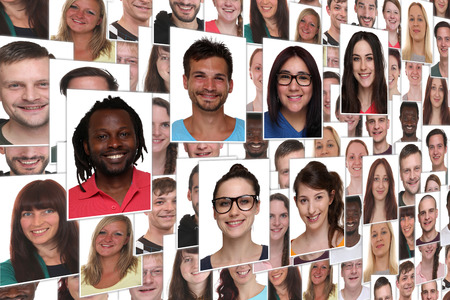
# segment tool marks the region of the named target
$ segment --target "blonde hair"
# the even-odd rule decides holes
[[[391,237],[390,241],[389,256],[389,273],[392,275],[398,273],[398,265],[396,251],[395,241],[392,224],[389,222],[385,222],[390,232]],[[366,265],[364,272],[364,282],[370,282],[371,276],[374,272],[374,266],[376,258],[375,257],[372,250],[371,242],[369,239],[369,247]],[[370,231],[372,231],[372,227],[376,224],[372,224],[370,227]]]
[[[298,41],[302,42],[303,41],[299,33],[299,32],[298,28],[301,21],[305,16],[309,15],[313,15],[317,20],[317,30],[318,30],[315,36],[314,37],[314,44],[321,44],[321,22],[319,14],[313,9],[311,8],[307,8],[303,10],[302,10],[297,20],[295,35],[295,40]]]
[[[340,150],[341,146],[339,134],[336,131],[332,126],[324,126],[323,129],[324,132],[326,129],[330,130],[335,141],[337,145],[338,149],[338,154],[340,154]],[[314,147],[315,147],[317,143],[317,139],[315,139],[314,142]]]
[[[108,225],[115,222],[125,222],[127,229],[127,237],[129,237],[129,242],[120,249],[120,256],[116,266],[116,269],[119,274],[121,280],[127,274],[129,270],[136,272],[137,271],[138,259],[133,256],[133,233],[131,221],[128,217],[122,215],[106,216],[98,223],[92,235],[92,241],[87,264],[82,267],[83,283],[94,286],[100,282],[102,275],[102,268],[100,260],[100,256],[97,252],[95,247],[96,239],[103,228]]]
[[[99,4],[100,10],[101,23],[94,28],[92,37],[89,42],[89,47],[92,51],[93,58],[94,60],[103,54],[108,54],[110,57],[110,52],[112,48],[112,44],[106,37],[108,27],[106,15],[106,9],[103,0],[95,0]],[[60,41],[67,41],[72,42],[71,30],[68,25],[66,19],[66,14],[70,6],[77,0],[66,0],[63,6],[61,19],[60,22],[58,32],[54,39]]]
[[[424,40],[425,47],[424,52],[425,50],[425,63],[432,63],[431,40],[430,42],[429,24],[426,12],[424,8],[421,3],[417,2],[412,2],[414,3],[411,3],[408,9],[408,19],[409,17],[410,11],[413,6],[416,5],[421,9],[425,21],[426,27]],[[413,41],[408,28],[408,33],[406,37],[405,45],[402,52],[402,60],[411,60],[412,54],[412,49]]]
[[[330,298],[336,291],[336,286],[337,285],[332,282],[333,276],[333,268],[330,264],[329,267],[329,273],[325,280],[324,294],[329,296],[327,297]],[[309,274],[309,278],[307,286],[307,290],[303,293],[303,299],[306,300],[315,300],[314,284],[312,283],[311,276],[312,271],[313,267],[318,263],[316,262],[315,262],[310,265]]]

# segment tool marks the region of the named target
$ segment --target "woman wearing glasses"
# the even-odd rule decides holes
[[[205,270],[268,259],[268,247],[265,245],[258,245],[252,241],[251,231],[254,220],[260,209],[260,204],[259,200],[260,188],[257,178],[244,167],[240,164],[235,164],[230,169],[216,184],[213,194],[213,198],[212,202],[214,210],[214,218],[217,222],[219,228],[222,232],[223,241],[221,249],[215,253],[202,259],[201,262],[201,270]]]
[[[268,105],[268,111],[264,115],[264,138],[285,138],[318,137],[321,135],[321,127],[322,111],[321,102],[322,88],[321,77],[316,62],[309,52],[303,48],[298,46],[292,46],[283,50],[276,58],[274,62],[269,76],[267,101]]]

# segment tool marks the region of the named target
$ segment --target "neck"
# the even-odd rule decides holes
[[[340,39],[340,27],[337,28],[332,25],[332,27],[331,25],[328,31],[328,34],[333,37],[336,41],[339,41]]]
[[[349,287],[345,286],[344,289],[341,290],[343,297],[346,300],[355,300],[358,298],[362,291],[362,285],[358,285],[360,286],[353,287]]]
[[[137,20],[124,12],[124,13],[118,23],[128,31],[135,35],[136,36],[138,36],[138,28],[139,26],[148,27],[149,25],[149,19],[145,20]]]
[[[421,242],[430,242],[435,239],[438,233],[437,232],[435,228],[432,229],[432,230],[425,232],[424,231],[420,239],[423,241]]]
[[[425,56],[425,41],[420,41],[422,42],[413,42],[412,46],[412,50],[411,53],[413,53],[417,55],[420,55]]]
[[[397,31],[388,31],[388,39],[391,45],[394,46],[398,43],[398,38]]]
[[[358,99],[361,103],[361,110],[364,111],[365,111],[371,106],[372,102],[372,87],[364,88],[363,89],[360,85],[358,88],[358,96],[357,94]]]
[[[403,131],[403,135],[401,139],[402,142],[414,142],[418,141],[418,139],[416,135],[416,132],[413,133],[415,134],[410,135],[406,135],[405,131],[404,133]]]
[[[164,173],[165,166],[166,160],[166,154],[167,152],[165,148],[164,150],[163,150],[159,152],[152,152],[152,169],[153,175],[163,175]]]
[[[273,268],[275,268],[283,265],[282,258],[283,260],[283,246],[284,238],[282,238],[278,240],[270,240],[270,262]],[[274,260],[278,257],[277,261]]]
[[[104,257],[100,256],[100,261],[102,268],[102,273],[108,273],[115,272],[116,270],[117,264],[119,260],[120,256],[120,253],[117,253],[116,255],[108,257]]]
[[[173,13],[171,19],[177,28],[183,28],[196,30],[198,29],[198,25],[196,17],[193,21],[189,22],[184,22],[176,18],[174,14]]]
[[[150,224],[149,228],[145,235],[144,234],[144,238],[158,245],[162,246],[163,244],[163,236],[165,235],[172,234],[173,232],[173,227],[172,227],[168,229],[163,229],[155,227]]]
[[[411,252],[411,249],[414,250],[415,240],[414,241],[414,237],[412,234],[411,236],[406,238],[407,243],[410,250]]]
[[[278,24],[277,20],[275,18],[272,18],[268,19],[264,19],[266,27],[267,27],[269,32],[272,37],[279,37],[280,35],[279,31]]]
[[[434,262],[433,258],[429,259],[427,259],[424,257],[422,257],[421,266],[423,271],[432,271]]]
[[[445,162],[441,163],[440,165],[432,165],[432,170],[433,172],[440,171],[446,171],[447,173],[447,166],[446,168],[444,163]]]
[[[442,76],[443,77],[448,77],[448,57],[442,57],[441,55],[439,63],[439,69]]]
[[[386,140],[386,138],[385,137],[382,141],[378,142],[373,141],[373,150],[374,154],[379,154],[384,152],[388,150],[389,146],[389,145]]]
[[[303,108],[301,111],[297,112],[292,112],[288,111],[284,106],[282,107],[281,108],[281,112],[285,118],[295,130],[299,132],[303,130],[304,129],[306,125],[307,107]]]
[[[403,194],[403,201],[407,206],[410,205],[414,205],[415,203],[415,195],[412,194],[405,190],[405,192]]]
[[[232,21],[228,21],[223,19],[219,17],[219,18],[215,20],[215,23],[221,34],[224,34],[237,36],[237,29],[236,20]]]
[[[41,257],[44,261],[46,265],[54,265],[61,264],[62,262],[60,258],[61,258],[61,256],[60,252],[57,247],[54,243],[50,245],[35,245],[37,252]]]
[[[7,2],[3,1],[2,3],[4,8],[5,13],[8,15],[14,25],[18,27],[26,28],[30,28],[29,23],[29,19],[26,8],[27,6],[25,2],[26,1]]]
[[[349,191],[354,191],[350,193],[353,195],[358,194],[362,194],[362,177],[360,176],[351,176],[350,183],[348,187]]]
[[[323,297],[325,293],[325,281],[319,284],[315,284],[313,285],[314,293],[317,298],[323,299],[327,299],[327,297],[323,298]],[[328,296],[327,294],[326,296]]]
[[[1,129],[4,136],[7,140],[13,144],[48,144],[49,140],[49,127],[48,123],[45,124],[39,127],[31,128],[22,125],[10,119]]]
[[[128,169],[121,174],[114,176],[104,174],[100,171],[96,169],[95,176],[95,181],[98,188],[106,193],[125,189],[128,190],[131,185],[133,177],[133,171],[134,169],[131,165]]]
[[[238,287],[239,293],[239,300],[242,300],[249,299],[255,296],[261,291],[262,291],[263,286],[257,283],[255,275],[251,275],[254,277],[246,283],[244,284],[236,284],[237,289]]]
[[[357,230],[354,231],[350,233],[346,232],[346,247],[352,247],[356,245],[360,240],[361,237]]]
[[[387,254],[382,257],[376,257],[374,265],[374,272],[380,271],[384,271],[388,269],[389,269],[389,254],[388,256]]]

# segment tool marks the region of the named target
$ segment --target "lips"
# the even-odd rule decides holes
[[[289,101],[296,102],[301,101],[302,97],[302,95],[290,95],[292,96],[287,96],[287,97]]]
[[[307,218],[310,223],[314,223],[318,221],[319,220],[320,212],[319,214],[310,216],[307,216]]]
[[[382,248],[383,246],[384,248],[384,244],[377,244],[376,247],[378,249]]]
[[[28,105],[16,106],[19,108],[26,111],[34,111],[41,110],[47,106],[47,104],[43,104],[41,105]]]
[[[193,154],[197,157],[206,157],[211,155],[213,153],[211,152],[201,152],[197,153],[195,153]]]
[[[34,236],[40,236],[42,235],[50,229],[48,228],[45,228],[41,229],[33,230],[31,231]]]
[[[243,224],[244,220],[235,220],[231,221],[225,222],[227,225],[229,227],[233,228],[238,227]]]

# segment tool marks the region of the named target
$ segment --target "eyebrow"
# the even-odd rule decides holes
[[[194,71],[193,70],[192,75],[206,75],[206,72],[202,71]],[[223,73],[215,73],[213,76],[227,77],[227,75]]]

